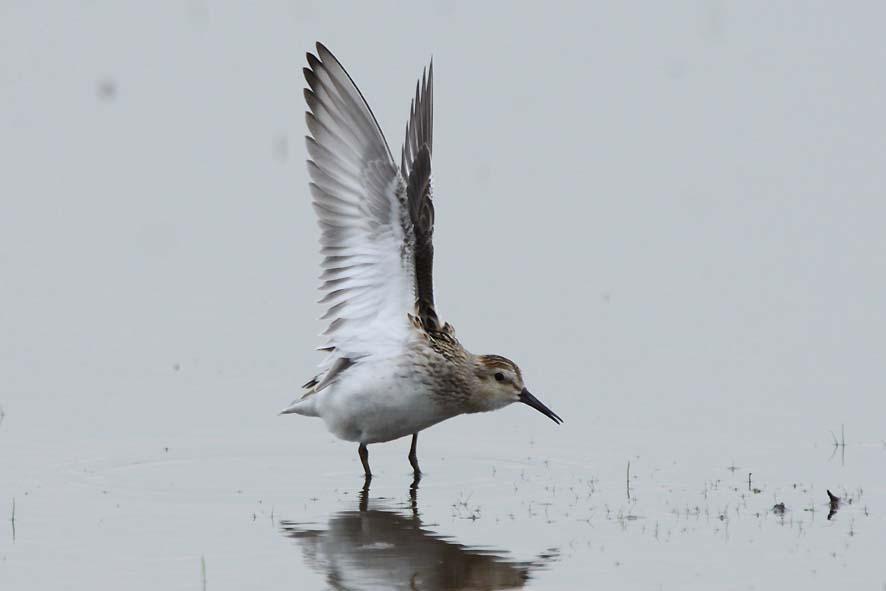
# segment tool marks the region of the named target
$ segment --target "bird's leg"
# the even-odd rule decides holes
[[[358,453],[364,469],[364,473],[367,480],[371,479],[372,475],[368,461],[368,452],[367,448],[365,444],[361,443],[358,448]]]
[[[408,458],[416,476],[419,476],[421,473],[418,462],[417,457],[416,451],[417,441],[417,433],[412,434],[412,441],[410,450]]]

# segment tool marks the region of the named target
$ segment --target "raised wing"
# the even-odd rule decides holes
[[[433,137],[433,63],[427,73],[423,72],[422,79],[416,86],[415,98],[412,102],[404,143],[401,154],[401,173],[407,181],[407,195],[409,215],[414,239],[413,260],[415,279],[415,300],[416,312],[427,330],[437,330],[441,328],[435,308],[433,289],[433,247],[434,211],[431,183],[431,161]]]
[[[325,294],[321,301],[329,306],[323,318],[331,320],[326,335],[334,352],[328,362],[327,383],[339,359],[353,359],[372,354],[395,354],[409,336],[411,330],[407,315],[413,308],[415,285],[411,254],[413,239],[404,178],[400,174],[376,120],[359,90],[339,62],[323,45],[317,43],[317,56],[307,53],[308,67],[303,70],[309,87],[303,92],[309,109],[307,113],[310,187],[321,230],[321,252],[324,256],[321,289]]]

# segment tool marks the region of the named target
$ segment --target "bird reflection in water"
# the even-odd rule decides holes
[[[410,488],[410,507],[406,510],[376,507],[369,501],[369,480],[360,492],[358,510],[341,511],[332,515],[324,528],[282,520],[281,528],[284,535],[297,541],[310,568],[325,574],[329,586],[334,589],[390,589],[401,588],[423,590],[456,589],[478,589],[489,590],[522,588],[535,570],[556,558],[557,551],[549,551],[530,562],[518,562],[507,559],[505,552],[467,547],[424,527],[419,516],[417,499],[418,483],[417,478]]]

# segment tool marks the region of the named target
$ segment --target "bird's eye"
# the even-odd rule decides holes
[[[498,372],[494,374],[494,376],[495,380],[500,382],[504,380],[504,376],[502,372]]]

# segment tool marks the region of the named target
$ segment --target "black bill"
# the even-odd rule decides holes
[[[560,417],[534,396],[524,387],[519,396],[519,401],[537,410],[558,424],[562,423],[563,421]]]

